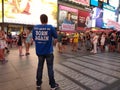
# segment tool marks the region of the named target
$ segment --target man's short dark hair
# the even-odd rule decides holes
[[[40,16],[41,23],[47,23],[48,22],[48,18],[47,15],[43,14]]]

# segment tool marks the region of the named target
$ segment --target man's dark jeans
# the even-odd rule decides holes
[[[55,83],[54,74],[53,67],[54,55],[52,54],[48,54],[46,55],[38,55],[38,59],[39,59],[37,71],[37,77],[36,75],[37,82],[36,82],[38,86],[42,84],[42,76],[44,64],[45,59],[46,60],[48,72],[49,79],[49,83],[52,88],[55,87]]]

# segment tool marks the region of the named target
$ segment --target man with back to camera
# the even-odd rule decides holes
[[[41,25],[38,25],[34,26],[32,31],[33,39],[35,41],[36,53],[37,57],[38,55],[38,61],[39,59],[38,64],[37,73],[36,77],[37,81],[36,82],[37,88],[40,88],[42,83],[42,77],[44,62],[46,60],[48,72],[49,80],[49,85],[51,86],[51,90],[56,90],[54,89],[58,88],[59,85],[55,82],[54,76],[53,63],[54,59],[53,48],[53,37],[56,43],[57,39],[57,33],[55,29],[52,25],[48,25],[47,22],[48,24],[48,19],[47,15],[43,14],[40,17]]]

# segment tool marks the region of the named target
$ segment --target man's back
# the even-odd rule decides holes
[[[34,26],[33,31],[33,38],[35,42],[36,48],[36,54],[39,55],[49,54],[53,52],[53,41],[52,43],[53,39],[52,41],[53,38],[57,38],[57,34],[53,26],[51,25],[46,25],[48,24],[44,25],[38,25]]]

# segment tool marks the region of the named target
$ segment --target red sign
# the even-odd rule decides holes
[[[86,19],[89,15],[89,12],[81,10],[79,10],[78,13],[78,25],[77,30],[80,30],[84,28],[85,26],[86,28],[85,22],[86,24]]]

